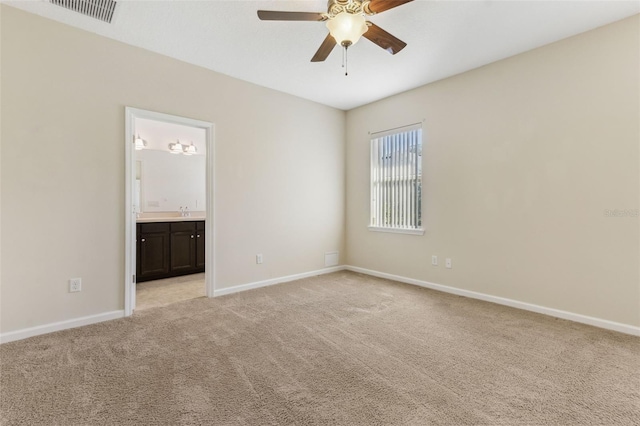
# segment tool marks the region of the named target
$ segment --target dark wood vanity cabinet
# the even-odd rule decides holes
[[[137,224],[137,256],[136,281],[138,282],[203,272],[205,264],[204,221],[185,221],[183,222],[165,222],[143,223]]]
[[[205,267],[205,230],[204,221],[196,222],[196,269],[204,271]]]
[[[168,224],[160,223],[151,223],[147,224],[138,224],[136,245],[137,253],[137,281],[146,278],[163,277],[168,275],[170,271],[169,257],[170,251],[170,229]]]
[[[196,268],[196,222],[177,222],[171,223],[170,246],[170,263],[171,271],[178,273],[185,272],[193,272]]]

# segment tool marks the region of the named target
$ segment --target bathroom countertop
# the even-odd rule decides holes
[[[197,221],[203,221],[207,218],[205,212],[191,212],[191,216],[181,216],[179,212],[164,212],[142,213],[136,220],[137,223],[167,222]]]
[[[170,222],[193,221],[203,221],[207,218],[203,217],[189,216],[191,217],[161,217],[141,218],[137,218],[136,221],[138,223],[164,222]]]

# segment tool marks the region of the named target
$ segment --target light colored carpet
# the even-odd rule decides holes
[[[165,306],[177,302],[205,296],[205,273],[194,274],[171,278],[149,281],[136,284],[136,312],[153,307]]]
[[[340,272],[213,299],[201,298],[143,311],[132,317],[0,345],[0,412],[3,425],[25,424],[62,425],[112,424],[318,425],[322,424],[361,425],[636,425],[640,424],[640,339],[550,317],[348,272]]]

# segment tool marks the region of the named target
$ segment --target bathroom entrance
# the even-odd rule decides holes
[[[212,207],[213,169],[213,126],[209,123],[147,111],[127,108],[127,199],[129,205],[127,211],[127,276],[132,278],[125,283],[125,309],[128,316],[134,311],[158,307],[193,298],[213,295],[212,253],[213,215]]]

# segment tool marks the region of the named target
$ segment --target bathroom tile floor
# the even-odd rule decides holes
[[[205,273],[199,273],[190,275],[138,283],[136,290],[136,311],[142,310],[154,307],[165,306],[177,302],[205,296]]]

